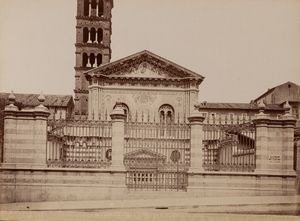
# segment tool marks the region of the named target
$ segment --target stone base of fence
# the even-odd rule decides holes
[[[188,173],[188,186],[186,191],[172,189],[162,189],[155,191],[152,189],[135,190],[126,188],[125,181],[126,174],[123,172],[117,172],[109,170],[89,169],[65,169],[51,168],[29,169],[2,168],[0,172],[0,178],[1,182],[0,189],[0,203],[25,202],[60,201],[104,200],[117,199],[135,199],[190,197],[205,197],[250,196],[296,195],[296,191],[295,186],[296,176],[265,175],[238,173]]]

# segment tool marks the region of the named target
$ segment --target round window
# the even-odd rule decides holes
[[[177,163],[179,161],[180,157],[181,156],[179,151],[177,150],[173,150],[175,151],[172,151],[170,158],[172,161],[172,162]]]

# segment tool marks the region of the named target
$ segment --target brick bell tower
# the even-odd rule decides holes
[[[88,70],[110,62],[111,56],[111,36],[112,32],[111,21],[112,16],[111,12],[113,7],[113,0],[77,0],[77,14],[76,18],[77,22],[76,29],[76,42],[75,47],[76,47],[75,86],[75,119],[87,115],[88,103],[88,83],[85,79],[83,73]]]

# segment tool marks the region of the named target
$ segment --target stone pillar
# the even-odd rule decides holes
[[[264,113],[262,108],[259,114],[256,115],[253,121],[256,126],[256,173],[276,174],[295,175],[295,171],[293,169],[294,133],[294,129],[296,121],[288,112],[280,119],[273,119],[268,115]]]
[[[117,103],[113,111],[110,115],[112,122],[112,162],[111,169],[114,170],[121,171],[125,171],[124,164],[123,165],[124,149],[124,139],[125,131],[124,124],[126,116],[124,113],[124,110],[120,107],[119,103]]]
[[[47,132],[47,119],[50,114],[47,108],[41,104],[35,108],[30,110],[20,110],[12,103],[5,107],[4,114],[4,141],[3,162],[2,167],[27,168],[42,167],[46,167],[46,154]],[[44,101],[44,97],[40,95],[39,99],[42,103]],[[14,95],[11,94],[9,99],[13,100]]]
[[[190,162],[191,160],[191,165],[189,171],[190,172],[195,173],[203,171],[203,165],[202,167],[203,161],[203,122],[205,118],[204,116],[200,115],[200,113],[193,113],[188,119],[190,123],[191,127],[191,141],[190,139],[191,145],[191,157]]]

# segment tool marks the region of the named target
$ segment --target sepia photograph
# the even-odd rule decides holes
[[[0,221],[137,220],[223,220],[278,220],[299,221],[300,211],[300,0],[37,0],[0,0]]]

